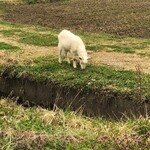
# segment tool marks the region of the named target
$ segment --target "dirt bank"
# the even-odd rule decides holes
[[[1,75],[0,80],[0,90],[1,94],[8,95],[10,96],[8,97],[17,97],[17,99],[20,103],[34,105],[40,105],[46,107],[51,108],[55,105],[59,107],[64,109],[69,107],[72,110],[76,110],[80,109],[83,110],[83,113],[89,116],[102,116],[115,118],[119,118],[123,116],[124,115],[130,116],[135,115],[135,116],[144,115],[149,115],[150,111],[150,105],[149,101],[146,101],[142,103],[133,99],[133,96],[130,95],[126,93],[113,92],[112,90],[96,90],[88,91],[83,89],[71,88],[62,86],[61,84],[48,81],[43,82],[32,80],[30,80],[26,78],[17,78],[14,76],[10,75],[9,69]]]

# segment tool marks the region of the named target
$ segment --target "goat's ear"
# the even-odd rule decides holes
[[[79,60],[82,60],[82,57],[79,56]]]

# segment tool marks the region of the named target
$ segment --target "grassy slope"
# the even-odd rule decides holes
[[[76,70],[72,68],[72,64],[71,66],[65,63],[65,62],[62,64],[58,64],[57,58],[53,56],[48,56],[44,57],[40,57],[34,60],[33,64],[23,65],[8,66],[11,75],[17,77],[27,77],[31,79],[40,80],[49,80],[60,83],[67,86],[79,88],[84,87],[85,90],[92,89],[108,89],[114,91],[126,92],[129,94],[135,94],[136,90],[138,90],[140,81],[138,76],[135,72],[129,71],[125,71],[115,70],[111,68],[103,66],[88,65],[86,70],[76,69]],[[147,99],[149,99],[150,81],[150,75],[141,75],[142,85],[142,95]],[[6,69],[4,66],[2,69],[1,67],[1,72]]]
[[[142,90],[142,94],[143,98],[149,99],[150,93],[149,94],[150,86],[150,75],[141,75],[142,79],[142,87],[139,84],[140,82],[138,73],[131,71],[120,70],[116,70],[110,67],[102,66],[89,65],[85,71],[81,71],[79,68],[75,70],[70,66],[64,62],[62,65],[58,64],[56,57],[52,56],[45,57],[40,57],[34,60],[32,64],[28,64],[23,66],[18,65],[12,66],[12,74],[18,77],[22,76],[26,76],[32,78],[40,80],[45,79],[56,81],[68,86],[84,87],[86,89],[110,89],[114,91],[123,91],[128,93],[134,95],[139,92],[139,86]],[[7,29],[0,30],[0,33],[8,37],[12,37],[12,36],[17,38],[19,42],[39,46],[56,46],[58,42],[57,40],[57,36],[59,32],[58,30],[44,28],[40,27],[36,27],[28,26],[20,24],[13,24],[5,22],[0,22],[0,24],[8,27],[12,27]],[[114,38],[110,35],[104,34],[98,34],[80,33],[76,33],[81,36],[88,46],[96,45],[90,49],[95,51],[95,47],[103,48],[98,50],[103,50],[104,45],[98,45],[101,43],[105,43],[110,48],[109,51],[120,50],[119,52],[127,52],[131,49],[135,51],[144,48],[148,46],[150,41],[146,39],[124,38]],[[122,47],[122,45],[129,45],[121,49],[117,46]],[[1,70],[1,72],[6,69],[4,66]],[[28,32],[22,29],[28,29]]]
[[[10,44],[2,42],[0,42],[0,50],[10,50],[11,51],[15,50],[19,50],[19,47],[10,45]]]
[[[141,149],[148,150],[148,147],[150,147],[150,121],[148,117],[146,118],[141,117],[137,119],[137,118],[122,120],[115,121],[111,120],[107,120],[102,118],[90,118],[83,116],[79,113],[67,111],[63,111],[57,108],[52,111],[47,110],[39,107],[27,108],[17,105],[10,101],[2,99],[0,102],[0,116],[1,114],[0,123],[0,148],[5,149],[42,149],[55,149],[59,150],[66,149],[70,150],[73,149],[79,150],[82,149],[93,149],[100,150],[112,148],[117,149],[130,149],[137,150]]]

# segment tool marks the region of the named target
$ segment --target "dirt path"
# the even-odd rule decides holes
[[[46,46],[42,47],[25,44],[24,44],[17,42],[17,39],[13,37],[5,37],[1,35],[0,36],[0,41],[3,42],[10,44],[14,46],[17,46],[21,48],[22,49],[15,52],[4,51],[0,51],[0,64],[8,63],[12,62],[19,63],[32,63],[33,58],[36,58],[41,56],[54,55],[56,56],[57,54],[57,47],[48,47]],[[136,70],[137,65],[138,66],[142,69],[144,73],[150,73],[150,59],[145,57],[140,57],[136,54],[128,54],[112,52],[107,52],[101,51],[103,52],[89,52],[89,54],[91,57],[90,63],[97,64],[104,64],[115,67],[116,68],[130,70]]]

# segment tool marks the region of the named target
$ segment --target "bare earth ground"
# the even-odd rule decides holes
[[[134,54],[128,54],[113,52],[106,52],[104,51],[100,52],[96,52],[88,51],[91,58],[90,63],[97,64],[103,64],[107,65],[112,66],[119,69],[134,70],[136,70],[137,65],[138,66],[142,69],[144,73],[150,73],[150,59],[147,57],[139,57],[136,53]],[[11,45],[20,47],[22,49],[15,52],[0,51],[0,64],[9,63],[13,62],[16,63],[32,63],[33,58],[50,55],[57,55],[57,47],[48,47],[46,46],[42,47],[25,44],[17,42],[17,38],[15,37],[5,37],[2,35],[0,35],[0,41],[3,42],[11,44]],[[1,25],[0,28],[1,29],[11,29],[11,27]],[[22,28],[22,30],[27,31],[33,32],[32,29],[26,28]]]
[[[108,53],[110,52],[96,52],[98,53],[94,53],[90,56],[93,58],[95,58],[91,60],[92,63],[99,64],[99,63],[106,64],[111,66],[115,66],[116,68],[130,70],[136,70],[138,66],[139,67],[140,67],[144,73],[150,73],[150,58],[141,58],[139,57],[135,54],[123,54],[114,52]]]
[[[7,8],[7,14],[4,19],[13,22],[19,22],[27,24],[41,25],[53,28],[63,28],[72,29],[91,32],[97,33],[99,32],[103,32],[118,35],[134,37],[150,38],[150,0],[116,0],[118,1],[112,0],[68,0],[70,1],[51,3],[45,4],[23,5],[11,6]]]

